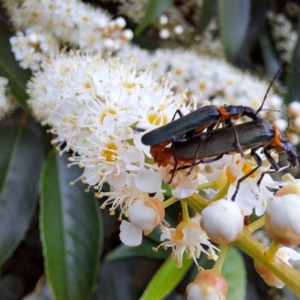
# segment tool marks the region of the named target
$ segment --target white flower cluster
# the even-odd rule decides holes
[[[248,106],[258,110],[260,106],[268,88],[268,83],[247,73],[244,73],[221,59],[216,59],[205,56],[199,55],[193,52],[187,51],[158,50],[151,54],[146,51],[128,44],[128,45],[120,50],[119,56],[124,57],[132,57],[136,58],[138,67],[142,68],[146,60],[156,75],[169,72],[176,81],[177,85],[176,92],[181,92],[185,90],[188,97],[198,101],[198,107],[203,104],[205,100],[210,100],[212,104],[219,105],[227,104]],[[264,109],[269,110],[282,110],[283,104],[283,99],[271,90],[268,94]],[[283,113],[268,111],[268,117],[282,130],[286,129],[287,123],[282,119]]]
[[[202,197],[197,193],[198,189],[210,192],[210,199],[218,195],[213,189],[223,191],[223,201],[214,202],[203,210],[203,214],[190,218],[188,213],[187,204],[183,202],[183,220],[174,228],[170,228],[164,218],[165,214],[164,210],[174,199],[165,200],[161,185],[162,181],[169,182],[173,165],[166,158],[159,167],[152,163],[149,148],[141,143],[143,133],[170,122],[176,110],[180,108],[185,115],[188,111],[185,97],[173,95],[173,85],[163,76],[153,76],[147,67],[138,69],[132,59],[124,60],[118,58],[72,52],[68,54],[63,53],[43,63],[43,71],[37,72],[28,87],[30,98],[29,104],[34,114],[39,121],[52,127],[50,131],[57,136],[52,142],[58,146],[60,151],[73,151],[70,166],[75,164],[83,169],[83,175],[75,180],[80,180],[94,188],[98,197],[107,197],[102,207],[110,206],[110,214],[115,214],[117,207],[120,212],[121,228],[121,240],[128,245],[135,246],[141,244],[143,235],[147,235],[160,223],[162,232],[160,246],[164,249],[171,247],[180,268],[183,254],[187,253],[189,257],[194,259],[196,264],[201,252],[206,253],[210,259],[217,260],[216,249],[210,242],[209,238],[224,244],[230,243],[239,238],[243,227],[243,215],[249,216],[254,210],[258,216],[263,215],[275,196],[268,188],[278,188],[286,183],[273,181],[269,175],[262,176],[270,167],[269,161],[258,151],[262,165],[256,172],[241,182],[238,191],[236,181],[258,165],[251,154],[242,159],[240,154],[228,155],[212,164],[199,164],[193,168],[191,174],[187,177],[187,169],[176,172],[172,181],[172,195],[178,199],[193,197]],[[111,188],[110,192],[101,192],[104,182],[108,182]],[[297,227],[295,241],[300,234]],[[235,202],[230,201],[236,192]],[[162,148],[160,154],[169,148]],[[284,199],[288,196],[277,195]],[[188,73],[181,76],[188,78]],[[298,186],[298,181],[291,186]],[[275,161],[277,155],[272,154]],[[260,187],[256,185],[261,180]],[[207,65],[206,70],[210,71]]]
[[[15,54],[15,58],[23,69],[31,69],[32,71],[36,71],[40,69],[40,65],[44,58],[53,56],[57,52],[59,48],[59,44],[57,39],[53,35],[46,33],[39,33],[35,32],[31,29],[27,29],[24,33],[20,31],[17,31],[15,36],[11,37],[10,41],[13,53]]]
[[[112,51],[118,50],[123,44],[132,39],[133,35],[131,30],[124,29],[126,24],[125,20],[120,17],[114,20],[109,14],[98,8],[93,7],[76,0],[59,1],[57,0],[31,0],[17,1],[5,0],[4,4],[14,26],[17,31],[16,36],[11,39],[13,50],[18,60],[22,62],[21,65],[24,68],[28,67],[33,70],[38,69],[38,65],[45,57],[49,57],[58,49],[59,45],[64,46],[67,44],[72,46],[91,51],[107,50]]]
[[[95,56],[73,53],[57,56],[43,65],[43,71],[36,73],[34,79],[30,82],[28,90],[31,98],[29,103],[36,118],[43,123],[52,126],[51,132],[58,136],[52,141],[64,151],[73,150],[74,154],[71,158],[71,165],[76,164],[84,169],[83,174],[80,179],[90,186],[94,186],[97,196],[108,196],[103,206],[111,204],[110,213],[114,214],[117,207],[121,208],[120,219],[124,216],[130,218],[130,222],[123,220],[121,227],[121,239],[129,245],[137,245],[141,243],[142,235],[150,233],[164,219],[164,210],[162,204],[164,199],[161,188],[161,184],[164,174],[157,171],[157,166],[145,162],[145,155],[150,156],[148,147],[141,145],[141,130],[150,130],[171,121],[175,111],[179,108],[185,113],[189,112],[180,97],[175,97],[171,89],[172,85],[164,77],[160,77],[155,80],[148,69],[144,71],[138,71],[131,60],[123,61],[117,58],[109,58],[105,60],[99,55]],[[196,243],[204,243],[213,249],[207,239],[206,233],[202,233]],[[102,193],[101,189],[104,182],[108,182],[111,187],[111,192]],[[169,237],[165,229],[163,237]],[[195,245],[190,245],[189,249],[193,249]],[[211,257],[217,257],[211,252]],[[156,195],[151,197],[149,193]],[[198,244],[197,248],[202,249]]]
[[[16,109],[17,105],[17,104],[12,95],[9,93],[7,88],[8,80],[7,78],[3,77],[0,76],[0,120],[4,118],[4,117],[12,112]]]
[[[287,62],[291,62],[293,51],[295,47],[298,37],[298,35],[291,22],[286,18],[284,14],[275,14],[272,12],[268,12],[268,19],[271,26],[271,32],[273,37],[275,41],[275,46],[280,54],[281,59]]]
[[[29,85],[29,92],[31,96],[29,103],[37,119],[43,123],[52,125],[51,131],[58,136],[53,142],[67,151],[71,149],[79,155],[73,158],[77,164],[84,168],[85,181],[91,186],[97,185],[100,191],[104,181],[110,182],[114,188],[123,187],[128,183],[127,170],[137,171],[144,168],[144,157],[141,150],[133,146],[131,141],[141,134],[135,134],[132,126],[138,130],[146,130],[170,121],[175,111],[179,106],[174,97],[167,80],[163,78],[155,81],[148,69],[143,72],[137,71],[131,61],[122,61],[117,58],[109,58],[105,61],[100,55],[82,55],[77,53],[59,55],[43,65],[43,72],[38,73]],[[148,189],[153,193],[153,188]]]

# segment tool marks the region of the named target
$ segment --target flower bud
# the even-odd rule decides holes
[[[241,236],[243,229],[243,220],[244,216],[237,204],[234,202],[222,199],[214,202],[210,205],[205,208],[202,212],[201,226],[205,231],[210,239],[214,242],[220,244],[228,244],[233,242]]]
[[[279,288],[282,288],[285,284],[275,276],[272,272],[262,265],[255,260],[254,261],[254,266],[256,271],[263,279],[267,285],[272,286]]]
[[[150,234],[155,227],[164,219],[165,213],[164,209],[159,199],[149,197],[143,200],[138,200],[133,203],[128,209],[128,214],[130,222],[123,220],[120,227],[120,238],[122,242],[126,245],[131,246],[138,246],[141,242],[143,233],[146,235]]]
[[[285,284],[280,280],[269,270],[267,268],[256,261],[254,261],[254,265],[255,269],[257,272],[264,280],[269,286],[274,286],[278,288],[282,288]],[[289,260],[295,261],[299,261],[300,255],[298,252],[290,248],[285,247],[281,247],[277,252],[276,255],[276,259],[279,259],[278,258],[282,261],[284,261],[287,265],[292,266],[289,262]]]
[[[188,285],[187,288],[188,300],[212,300],[210,299],[219,300],[225,300],[228,290],[228,285],[225,279],[222,275],[218,273],[213,270],[201,270],[195,278],[194,282]]]
[[[292,184],[292,185],[285,186],[280,189],[276,192],[275,196],[279,197],[282,196],[289,194],[294,194],[300,197],[300,186],[296,184]]]
[[[288,246],[300,244],[300,224],[299,220],[300,216],[300,197],[295,194],[285,194],[287,186],[278,191],[276,195],[268,204],[266,209],[265,224],[265,228],[267,233],[276,243]],[[294,190],[293,186],[289,186],[289,190]],[[281,195],[283,196],[276,196]]]
[[[128,209],[128,214],[132,224],[141,229],[146,230],[151,230],[159,224],[163,219],[165,215],[164,209],[161,203],[158,199],[154,198],[149,198],[147,201],[139,200],[133,203]]]

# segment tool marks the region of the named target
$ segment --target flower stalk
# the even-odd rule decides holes
[[[251,233],[247,227],[244,228],[244,233],[242,238],[234,242],[233,244],[238,247],[269,270],[289,287],[297,297],[300,297],[300,284],[299,286],[300,278],[300,273],[279,259],[269,260],[266,255],[267,249],[252,236]]]

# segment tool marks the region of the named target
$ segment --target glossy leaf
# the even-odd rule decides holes
[[[249,0],[218,0],[218,16],[221,36],[223,43],[225,47],[227,57],[230,61],[234,61],[241,47],[247,31],[249,23],[250,17],[250,11],[251,9]]]
[[[259,39],[261,33],[266,21],[267,7],[267,0],[251,0],[251,6],[250,17],[248,27],[242,43],[242,45],[234,62],[239,67],[245,70],[246,69],[252,68],[253,61],[253,56],[252,52],[255,48]]]
[[[38,189],[44,156],[42,147],[38,139],[29,131],[20,125],[19,127],[15,126],[11,127],[4,127],[0,129],[0,225],[0,266],[8,258],[23,238],[28,230],[31,219],[36,207],[38,196]]]
[[[235,248],[231,248],[226,259],[222,269],[222,274],[227,281],[229,286],[229,290],[226,299],[229,300],[234,300],[238,299],[241,300],[245,299],[246,293],[246,271],[244,261],[242,256],[239,251]]]
[[[3,18],[0,18],[0,76],[8,78],[9,82],[10,91],[14,96],[18,102],[18,103],[24,110],[29,111],[26,101],[28,99],[28,95],[26,92],[26,85],[28,81],[31,76],[31,71],[22,69],[18,63],[15,59],[14,55],[11,50],[9,39],[11,35],[9,26],[8,25]]]
[[[216,8],[217,3],[216,0],[204,0],[203,6],[201,9],[201,13],[199,17],[199,19],[195,32],[195,34],[201,34],[202,32],[208,24],[213,16]]]
[[[46,273],[48,278],[48,282],[52,289],[56,299],[61,300],[80,300],[89,299],[96,277],[101,246],[102,230],[98,205],[91,193],[84,193],[84,187],[80,182],[72,186],[68,183],[82,175],[82,170],[76,167],[67,168],[68,158],[67,153],[60,157],[57,152],[51,152],[46,161],[43,172],[41,191],[41,216],[40,221],[43,249],[46,266]]]
[[[155,299],[158,300],[162,299],[170,293],[177,285],[183,278],[189,269],[192,263],[194,263],[192,259],[188,259],[183,256],[182,264],[182,268],[176,268],[177,260],[170,257],[166,260],[154,276],[148,285],[146,289],[140,299],[141,300],[151,300]]]
[[[286,81],[287,91],[285,98],[286,103],[289,103],[293,101],[299,101],[300,97],[300,66],[300,23],[299,21],[298,30],[298,40],[293,53],[292,63],[291,64]]]
[[[260,44],[264,61],[266,66],[266,69],[269,75],[272,76],[279,70],[280,66],[276,53],[271,41],[270,37],[264,29],[260,37]]]
[[[145,15],[143,19],[136,29],[135,31],[135,35],[138,35],[142,33],[146,28],[149,25],[167,10],[171,5],[173,1],[171,0],[166,0],[162,1],[158,0],[149,0],[148,5],[146,9]]]

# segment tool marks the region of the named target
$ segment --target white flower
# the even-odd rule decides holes
[[[219,250],[209,242],[207,235],[200,225],[201,215],[196,215],[196,216],[186,221],[184,220],[179,223],[176,228],[171,228],[163,227],[162,231],[161,240],[169,240],[161,243],[158,247],[162,247],[163,249],[172,248],[172,256],[173,258],[177,257],[178,262],[176,267],[181,267],[183,254],[186,252],[188,256],[192,258],[198,267],[197,257],[198,258],[200,257],[201,251],[208,255],[210,259],[216,260],[217,256],[214,250]],[[207,246],[209,248],[207,252],[202,246],[202,244]]]
[[[80,167],[84,167],[84,182],[89,184],[90,186],[97,185],[98,189],[101,190],[103,184],[108,181],[109,182],[118,177],[122,172],[139,170],[144,165],[144,156],[141,150],[131,145],[127,142],[132,136],[132,131],[130,127],[115,127],[115,132],[107,134],[104,130],[102,134],[93,134],[88,138],[85,139],[86,144],[85,148],[83,143],[81,147],[74,146],[73,149],[78,151],[79,155],[69,159],[74,163],[79,164]],[[110,118],[109,116],[104,119]],[[114,126],[109,127],[113,128]]]
[[[29,68],[33,71],[40,70],[41,66],[41,62],[46,58],[53,56],[58,51],[59,47],[58,42],[55,37],[46,31],[39,32],[32,28],[27,28],[25,34],[19,31],[16,32],[16,36],[11,37],[10,40],[11,46],[17,60],[20,61],[20,66],[25,69]]]
[[[51,36],[54,43],[47,43],[41,42],[40,47],[43,52],[47,49],[47,51],[53,51],[59,43],[73,45],[89,51],[110,50],[116,51],[129,41],[132,37],[132,32],[129,30],[124,30],[126,23],[124,19],[120,17],[115,20],[106,12],[99,8],[95,8],[91,6],[76,0],[67,0],[63,2],[56,0],[24,0],[21,4],[15,3],[14,4],[6,3],[8,7],[11,19],[16,29],[23,31],[29,28],[35,32],[41,33],[45,36]],[[30,53],[28,47],[23,49],[23,56],[24,60],[22,64],[25,68],[25,55]],[[18,53],[19,55],[22,47],[19,47]],[[36,40],[40,40],[38,36]]]
[[[277,187],[277,184],[268,177],[261,179],[262,174],[268,170],[270,166],[270,164],[260,152],[258,149],[255,154],[259,155],[262,161],[262,165],[251,175],[247,177],[242,181],[240,183],[238,190],[237,189],[237,181],[241,178],[247,174],[257,166],[256,162],[252,156],[247,156],[243,159],[241,159],[239,154],[232,157],[232,162],[227,168],[227,176],[228,180],[232,183],[228,191],[227,199],[232,199],[233,195],[236,193],[235,201],[238,205],[243,211],[245,215],[249,215],[252,213],[252,209],[259,205],[258,210],[260,214],[264,212],[262,209],[262,204],[270,198],[271,194],[267,192],[266,186],[273,187]],[[261,180],[259,188],[256,184]]]
[[[164,209],[162,205],[160,200],[156,198],[147,197],[147,198],[135,200],[128,209],[128,215],[130,222],[123,220],[120,227],[120,238],[123,243],[129,246],[137,246],[141,243],[143,234],[148,235],[163,219],[165,214]]]
[[[0,120],[4,118],[7,115],[11,113],[16,109],[17,105],[16,101],[8,91],[7,87],[8,81],[8,79],[0,76]]]
[[[142,129],[155,127],[170,120],[178,107],[170,85],[167,81],[155,81],[148,70],[138,73],[133,61],[122,61],[116,58],[109,58],[105,60],[99,55],[94,56],[86,54],[74,53],[67,54],[62,53],[44,64],[42,72],[36,73],[34,78],[29,84],[29,92],[31,97],[29,103],[37,119],[44,123],[52,125],[52,132],[58,136],[53,143],[62,144],[67,141],[65,149],[80,147],[85,143],[85,138],[89,138],[91,133],[101,134],[105,125],[103,123],[106,116],[112,116],[117,126],[135,126]]]
[[[123,215],[127,216],[128,209],[133,202],[137,200],[145,199],[149,199],[149,194],[139,188],[136,184],[136,179],[137,175],[133,173],[122,172],[118,177],[108,180],[111,187],[111,192],[103,192],[99,191],[98,197],[100,198],[104,196],[109,197],[101,206],[102,209],[109,205],[111,205],[110,211],[111,215],[114,215],[117,208],[120,207],[120,215],[119,220],[121,220]],[[162,202],[164,198],[161,190],[155,194],[154,198],[158,199]]]
[[[182,92],[188,88],[188,93],[194,101],[199,100],[203,103],[206,99],[212,99],[212,104],[221,105],[225,104],[236,105],[242,105],[258,109],[262,102],[268,88],[268,83],[264,82],[257,78],[241,71],[233,67],[223,60],[219,59],[213,59],[206,56],[197,55],[196,53],[187,51],[158,50],[151,55],[147,55],[144,51],[137,48],[127,47],[122,50],[122,57],[132,54],[136,57],[142,57],[136,62],[141,69],[146,59],[155,74],[159,75],[163,72],[170,72],[177,82],[176,91]],[[280,110],[283,102],[282,98],[270,91],[263,109]],[[268,112],[268,116],[275,120],[282,119],[282,115],[275,112]],[[266,113],[261,112],[262,116]]]

